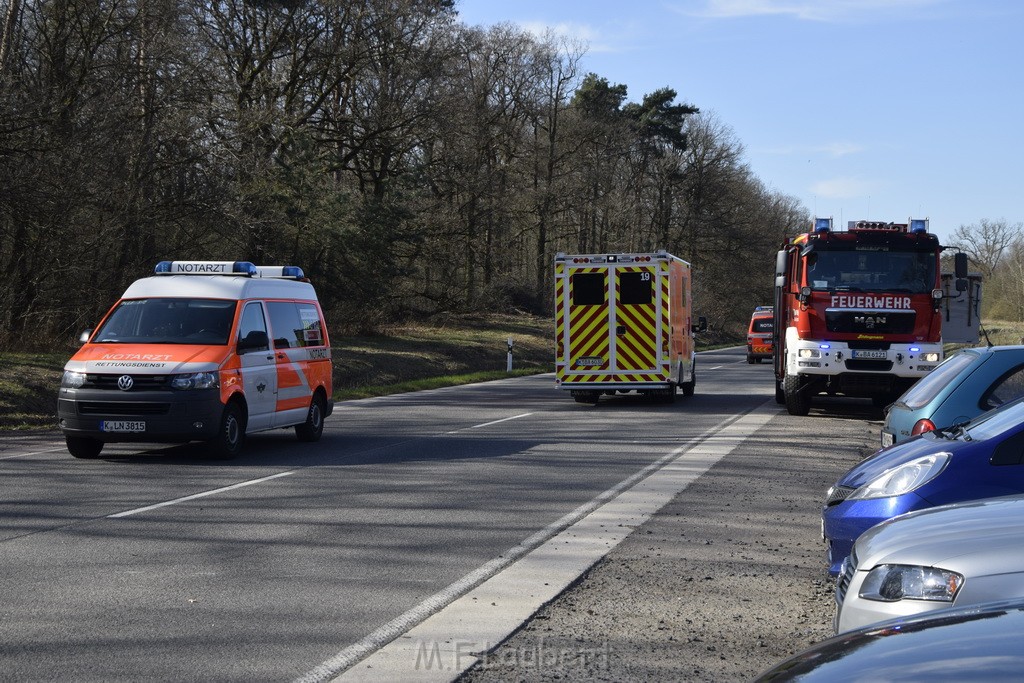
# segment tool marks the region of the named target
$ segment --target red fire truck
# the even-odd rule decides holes
[[[940,273],[941,246],[936,235],[929,233],[928,219],[913,219],[904,224],[852,220],[845,231],[833,230],[832,218],[816,218],[811,232],[791,238],[777,255],[774,312],[774,361],[777,402],[785,404],[790,415],[807,415],[812,397],[822,394],[872,398],[877,406],[891,402],[918,379],[932,370],[943,358],[944,320],[963,319],[963,312],[952,313],[952,307],[967,308],[967,321],[973,321],[973,340],[968,329],[947,335],[946,341],[977,341],[977,319],[980,307],[980,280],[967,281],[966,254],[957,254],[956,291],[950,291],[950,280]]]

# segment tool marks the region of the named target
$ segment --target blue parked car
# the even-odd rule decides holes
[[[904,441],[914,435],[966,421],[982,413],[1024,395],[1024,345],[963,349],[951,355],[933,371],[913,385],[888,409],[881,433],[881,447]]]
[[[876,524],[900,514],[944,504],[1015,494],[1024,492],[1024,397],[985,413],[964,424],[934,430],[877,452],[853,467],[830,488],[822,512],[822,531],[828,546],[829,574],[837,575],[857,536]]]

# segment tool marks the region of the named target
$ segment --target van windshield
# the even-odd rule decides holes
[[[93,343],[125,343],[227,345],[236,306],[236,301],[225,300],[172,298],[122,300],[93,337]]]

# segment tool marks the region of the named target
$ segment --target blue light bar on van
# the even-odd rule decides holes
[[[270,278],[305,279],[304,272],[300,267],[294,266],[254,266],[255,270],[253,274],[259,277]]]
[[[911,218],[909,221],[911,233],[927,233],[929,230],[929,219],[915,219]]]
[[[154,272],[159,275],[244,275],[251,276],[257,273],[257,267],[250,262],[204,261],[161,261],[156,266]]]
[[[832,229],[832,218],[815,218],[814,223],[814,232],[830,232]]]

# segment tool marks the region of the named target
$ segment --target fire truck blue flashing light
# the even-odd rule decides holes
[[[823,343],[819,345],[819,349],[826,350],[830,349],[830,344],[826,343]]]
[[[910,219],[910,233],[927,233],[929,229],[929,219]]]
[[[819,233],[824,232],[828,232],[832,230],[832,218],[815,218],[814,225],[814,231]]]

